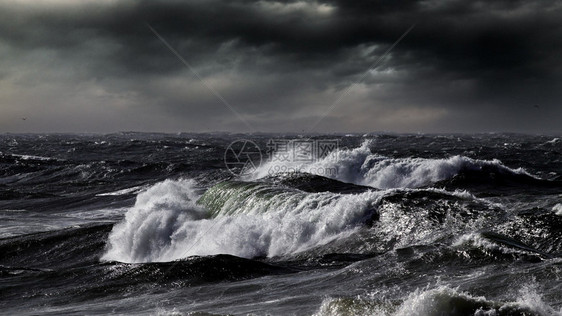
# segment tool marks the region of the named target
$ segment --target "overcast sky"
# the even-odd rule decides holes
[[[73,0],[19,1],[0,0],[0,132],[53,132],[178,131],[353,132],[385,131],[398,132],[495,132],[558,133],[562,132],[562,2],[545,0],[517,1],[368,1],[364,0],[304,1],[224,1],[208,0],[186,1]],[[187,66],[151,31],[150,26],[187,62]],[[415,25],[387,55],[382,56],[411,26]]]

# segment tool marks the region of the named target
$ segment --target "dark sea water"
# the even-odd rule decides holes
[[[70,314],[261,315],[562,315],[562,140],[556,136],[532,136],[508,134],[456,135],[331,135],[308,137],[291,135],[173,134],[122,133],[105,135],[0,134],[0,315]],[[322,143],[337,144],[328,155],[308,156],[305,147],[288,152],[289,156],[275,156],[268,150],[288,139],[316,146]],[[251,140],[261,151],[261,165],[254,151],[226,151],[231,143],[240,139]],[[254,163],[255,169],[235,164],[231,153],[243,154],[235,157]]]

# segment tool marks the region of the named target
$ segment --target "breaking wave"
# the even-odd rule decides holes
[[[497,177],[502,175],[520,177],[527,179],[537,179],[522,168],[514,169],[507,167],[498,160],[480,160],[458,155],[441,159],[415,158],[391,158],[372,153],[370,149],[371,141],[364,141],[361,146],[353,149],[339,149],[326,157],[315,162],[307,163],[288,161],[269,161],[261,166],[251,175],[251,179],[257,179],[278,173],[289,172],[304,172],[332,178],[341,181],[383,189],[394,188],[413,188],[426,186],[441,181],[450,179],[462,173],[494,173]]]
[[[323,249],[319,252],[382,251],[418,243],[426,243],[480,226],[488,220],[479,218],[479,210],[485,211],[493,207],[470,194],[460,191],[450,192],[439,189],[391,189],[379,191],[358,189],[355,193],[314,192],[314,182],[305,176],[303,180],[312,186],[313,192],[308,192],[288,186],[262,182],[225,181],[210,188],[203,194],[198,196],[194,180],[167,180],[157,184],[138,195],[135,205],[129,209],[123,221],[115,225],[109,237],[107,250],[102,259],[124,262],[165,262],[196,255],[228,254],[246,258],[284,256],[313,249]],[[372,240],[367,243],[356,233],[367,227]],[[323,186],[321,178],[318,183]]]
[[[229,254],[247,258],[284,255],[308,249],[351,234],[373,214],[373,207],[382,196],[382,192],[369,191],[358,194],[308,193],[297,190],[284,190],[263,184],[235,182],[226,182],[212,187],[200,198],[195,192],[195,183],[191,180],[166,180],[139,194],[135,204],[127,213],[124,220],[114,227],[109,237],[107,250],[102,259],[126,262],[156,262],[169,261],[195,255]]]

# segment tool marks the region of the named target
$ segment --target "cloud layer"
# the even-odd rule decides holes
[[[557,1],[316,1],[175,1],[76,1],[50,0],[37,4],[31,1],[0,1],[0,131],[19,132],[59,131],[84,132],[107,132],[125,130],[152,131],[296,131],[333,132],[393,131],[400,132],[466,132],[505,131],[550,133],[562,131],[562,60],[562,5]],[[206,83],[201,82],[151,31],[148,24],[158,32],[185,60]],[[398,38],[415,23],[414,28],[380,63],[376,63]],[[204,85],[220,94],[251,127],[244,123]]]

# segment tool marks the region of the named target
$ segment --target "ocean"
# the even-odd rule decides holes
[[[0,315],[82,315],[87,314],[186,315],[562,315],[562,139],[555,135],[486,134],[332,134],[328,135],[197,133],[166,134],[125,132],[112,134],[0,134]]]

